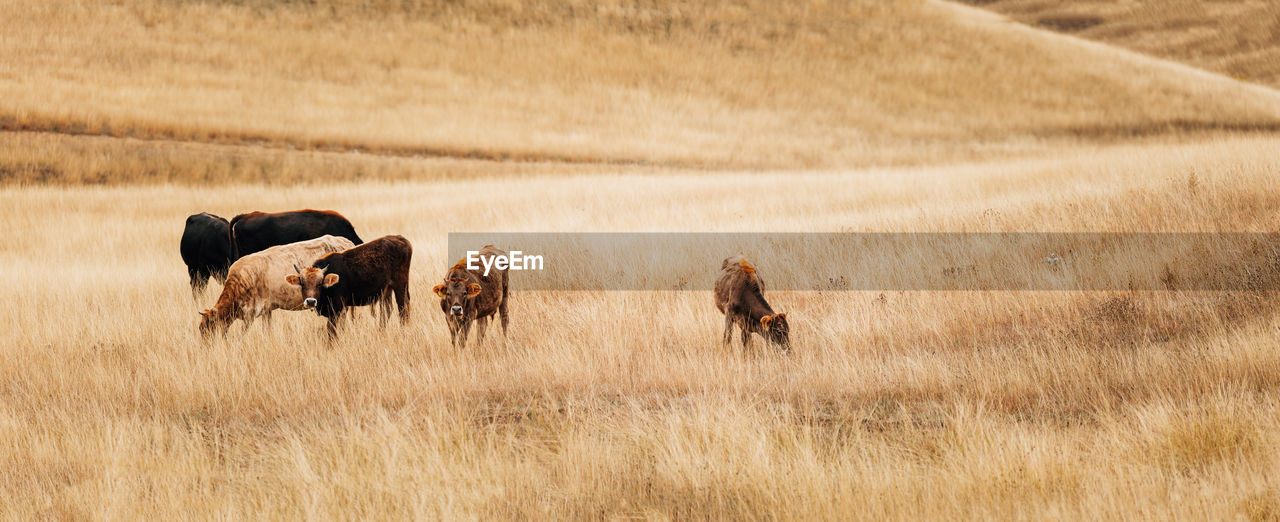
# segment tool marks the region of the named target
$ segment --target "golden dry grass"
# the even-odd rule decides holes
[[[968,0],[985,8],[1010,15],[1015,19],[1033,25],[1066,32],[1162,58],[1179,61],[1244,80],[1280,88],[1280,34],[1274,30],[1280,23],[1280,11],[1272,1],[1250,0],[1226,2],[1210,2],[1183,0],[1089,2],[1045,0]]]
[[[719,345],[721,319],[708,292],[530,292],[515,273],[510,342],[454,350],[429,287],[443,274],[449,231],[1273,231],[1280,228],[1276,91],[1014,23],[970,9],[934,1],[765,3],[339,2],[46,2],[0,1],[0,231],[0,301],[0,519],[342,518],[347,519],[1273,519],[1280,515],[1280,322],[1273,292],[775,292],[768,298],[793,321],[796,350],[791,356]],[[279,312],[275,321],[204,344],[195,328],[215,289],[193,301],[176,247],[186,215],[300,208],[340,209],[366,238],[400,233],[414,243],[412,323],[380,331],[364,312],[327,348],[319,317]],[[1245,251],[1171,260],[1176,277],[1278,277]],[[939,269],[856,253],[858,264],[909,275]],[[710,252],[711,266],[733,252]]]
[[[425,2],[218,3],[153,0],[125,3],[6,0],[0,25],[0,128],[75,133],[461,157],[753,167],[844,166],[982,158],[1055,142],[1207,129],[1274,129],[1280,121],[1277,93],[1120,51],[1051,36],[938,2],[903,0],[888,2],[732,2],[585,3]]]
[[[5,517],[172,518],[176,517],[365,518],[1083,518],[1137,519],[1266,517],[1280,509],[1275,454],[1280,445],[1278,325],[1271,293],[886,292],[774,293],[771,301],[794,318],[797,349],[791,357],[719,346],[720,318],[707,293],[521,292],[516,274],[511,341],[455,351],[428,288],[445,266],[446,230],[671,231],[694,230],[1274,230],[1279,222],[1273,138],[1241,137],[1194,145],[1127,146],[1011,162],[944,167],[822,172],[585,175],[455,179],[405,183],[324,183],[282,188],[263,186],[10,187],[0,191],[0,228],[18,232],[0,252],[0,284],[9,305],[0,328],[0,487]],[[195,331],[197,313],[214,295],[193,302],[176,252],[181,220],[196,207],[227,215],[245,208],[279,209],[305,206],[343,209],[366,236],[401,232],[415,244],[413,322],[379,331],[363,313],[331,350],[324,346],[319,319],[306,313],[279,314],[275,323],[202,346]],[[489,206],[453,196],[483,194]]]
[[[185,141],[83,136],[44,132],[0,132],[0,184],[74,185],[156,184],[217,185],[239,183],[285,186],[314,183],[464,179],[600,172],[602,168],[612,172],[676,172],[680,169],[638,164],[607,166],[589,163],[571,163],[559,161],[498,161],[486,159],[305,150],[247,145],[213,144]]]

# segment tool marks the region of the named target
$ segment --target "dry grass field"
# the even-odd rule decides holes
[[[1276,519],[1280,512],[1280,314],[1273,291],[943,292],[773,292],[768,299],[792,321],[794,353],[720,345],[721,318],[709,292],[523,292],[514,273],[511,337],[455,350],[430,287],[445,273],[447,232],[1274,231],[1280,229],[1276,90],[1004,21],[972,9],[938,2],[686,3],[276,3],[246,2],[7,2],[0,11],[0,228],[9,233],[0,255],[0,517],[7,519],[1125,519]],[[414,244],[411,323],[381,329],[362,311],[329,347],[314,313],[277,312],[275,321],[204,343],[195,328],[219,287],[193,300],[177,247],[186,215],[300,208],[339,209],[366,239],[400,233]],[[1170,262],[1176,278],[1242,277],[1268,289],[1280,281],[1276,260],[1248,252],[1215,252]],[[633,260],[619,260],[620,270],[648,270]]]

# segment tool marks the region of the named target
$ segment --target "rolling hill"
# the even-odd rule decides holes
[[[1023,23],[1066,33],[1166,59],[1180,61],[1206,70],[1215,71],[1232,77],[1273,87],[1280,87],[1280,31],[1280,11],[1272,1],[1250,0],[1223,2],[1207,2],[1192,0],[1175,0],[1115,2],[1080,2],[1053,0],[969,0],[971,4],[1005,14]]]
[[[0,67],[0,129],[430,157],[711,167],[839,167],[977,159],[1083,141],[1094,143],[1213,130],[1274,130],[1280,123],[1280,94],[1232,79],[1027,27],[953,4],[916,0],[802,3],[661,1],[654,3],[357,2],[280,3],[253,0],[228,4],[151,0],[124,4],[6,1]],[[18,145],[0,139],[0,155]],[[9,178],[28,179],[17,166]]]

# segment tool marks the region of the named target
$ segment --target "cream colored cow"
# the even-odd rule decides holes
[[[297,287],[286,282],[286,277],[296,273],[298,267],[309,267],[317,259],[329,253],[346,250],[355,246],[353,242],[343,237],[326,235],[319,238],[273,247],[242,257],[231,265],[222,291],[213,308],[200,312],[203,318],[200,325],[201,335],[208,336],[219,330],[224,334],[236,319],[244,319],[247,329],[257,317],[264,316],[270,322],[271,312],[276,309],[295,310],[304,309],[302,296]]]

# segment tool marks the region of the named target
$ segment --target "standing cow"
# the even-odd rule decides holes
[[[207,337],[219,329],[224,334],[236,319],[244,319],[246,331],[257,316],[264,316],[270,321],[272,311],[276,309],[295,310],[304,310],[303,298],[298,294],[297,289],[286,281],[286,277],[295,271],[298,265],[308,265],[326,254],[352,248],[354,244],[345,238],[326,235],[319,238],[270,248],[241,258],[231,265],[222,292],[213,308],[202,312],[201,333]]]
[[[287,244],[328,235],[343,237],[358,245],[363,243],[348,220],[338,212],[306,209],[302,210],[275,213],[253,212],[237,215],[230,221],[233,255],[235,259],[273,246]]]
[[[380,238],[344,251],[328,254],[318,259],[304,270],[296,269],[296,273],[286,278],[287,283],[295,286],[293,292],[298,293],[300,287],[300,297],[307,308],[312,308],[328,319],[327,330],[331,342],[336,336],[336,322],[348,307],[370,305],[383,302],[383,325],[390,316],[390,295],[394,293],[402,324],[407,323],[409,316],[409,273],[412,251],[410,243],[403,236],[393,235]]]
[[[499,315],[505,339],[509,321],[508,309],[509,291],[508,269],[494,267],[486,277],[482,269],[468,270],[464,261],[460,261],[448,271],[443,283],[435,286],[432,291],[441,299],[441,309],[445,314],[454,347],[464,347],[473,321],[477,324],[477,345],[483,342],[487,322],[495,313]],[[479,253],[480,258],[506,257],[508,253],[488,244]]]
[[[188,269],[193,298],[199,298],[211,277],[217,279],[219,283],[225,282],[228,269],[233,261],[230,234],[230,227],[227,219],[208,213],[190,215],[186,220],[180,243],[181,256]]]
[[[723,341],[725,345],[731,344],[732,330],[735,325],[740,328],[743,347],[747,348],[752,333],[760,334],[767,342],[778,346],[785,352],[790,352],[789,327],[784,313],[775,313],[762,294],[762,282],[754,267],[740,254],[725,259],[722,263],[721,275],[716,281],[714,289],[715,304],[720,311],[725,314]]]

